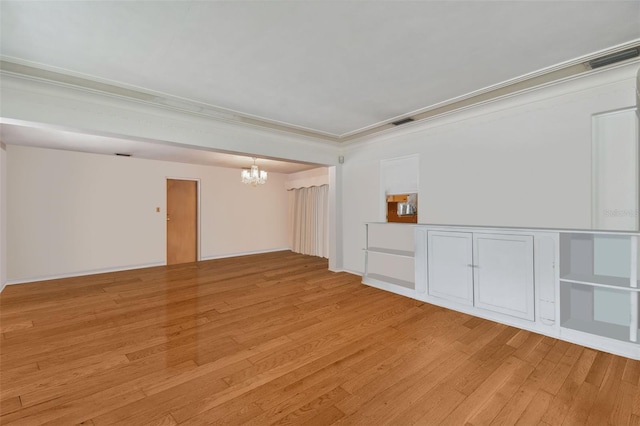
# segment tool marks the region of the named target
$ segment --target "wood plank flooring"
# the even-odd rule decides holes
[[[285,252],[10,286],[0,295],[0,422],[4,425],[72,424],[179,425],[231,424],[392,425],[470,424],[529,425],[640,425],[640,363],[398,296],[360,284],[360,276],[328,272],[326,260]]]

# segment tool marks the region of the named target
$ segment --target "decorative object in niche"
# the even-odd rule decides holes
[[[418,198],[416,193],[412,193],[410,194],[403,194],[387,195],[386,199],[387,203],[387,222],[406,223],[417,223],[418,211]]]

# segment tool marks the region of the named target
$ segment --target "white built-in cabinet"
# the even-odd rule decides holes
[[[427,265],[428,282],[427,286],[429,295],[532,321],[534,320],[534,260],[533,237],[529,235],[511,235],[465,232],[427,231],[427,244],[428,248]]]
[[[472,267],[473,259],[473,234],[465,232],[427,231],[428,260],[427,272],[428,278],[427,292],[431,296],[438,297],[468,305],[474,305],[474,276]]]
[[[430,303],[635,359],[640,359],[640,306],[640,276],[639,232],[558,230],[371,223],[367,225],[367,242],[363,283]]]
[[[532,321],[535,319],[534,308],[534,264],[533,235],[510,235],[473,233],[474,262],[472,266],[474,273],[474,306],[484,309]]]

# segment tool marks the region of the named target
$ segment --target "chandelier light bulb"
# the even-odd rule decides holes
[[[241,183],[248,184],[254,187],[258,185],[265,184],[267,180],[267,172],[259,170],[259,167],[255,163],[257,158],[253,158],[254,163],[250,169],[243,169],[241,172]]]

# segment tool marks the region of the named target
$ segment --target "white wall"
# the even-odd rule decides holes
[[[308,138],[216,121],[198,114],[159,108],[144,104],[35,80],[6,75],[0,82],[3,98],[0,114],[3,120],[43,124],[93,133],[172,142],[188,145],[331,165],[337,165],[338,155],[345,155],[345,164],[332,169],[331,178],[338,183],[331,189],[340,199],[331,201],[342,212],[331,221],[336,227],[337,240],[331,251],[338,257],[330,260],[331,268],[358,271],[363,269],[364,222],[381,220],[380,160],[415,154],[420,154],[420,182],[419,222],[431,223],[588,228],[591,223],[590,165],[591,161],[591,115],[635,105],[635,81],[638,63],[604,70],[498,101],[473,107],[422,123],[410,124],[387,135],[369,137],[361,143],[342,147]]]
[[[0,142],[0,291],[2,291],[7,281],[7,260],[6,233],[7,229],[6,222],[7,210],[6,189],[7,183],[6,174],[7,164],[6,162],[7,158],[6,147],[4,143]]]
[[[301,188],[305,187],[329,185],[329,170],[326,166],[289,174],[286,177],[285,185],[287,189]]]
[[[95,271],[165,263],[166,201],[166,177],[201,179],[201,259],[234,254],[288,248],[287,192],[284,188],[285,175],[271,172],[267,184],[256,188],[240,183],[240,170],[187,164],[25,147],[9,145],[7,150],[8,156],[8,278],[10,282],[34,280],[38,278],[79,274]],[[155,207],[161,207],[161,212],[156,214]]]
[[[635,105],[635,64],[593,74],[461,111],[387,135],[378,136],[347,148],[343,170],[343,227],[344,269],[361,272],[364,266],[364,223],[370,221],[384,221],[379,206],[383,195],[380,186],[380,161],[405,155],[420,154],[419,203],[419,223],[565,228],[591,228],[591,118],[593,114]]]
[[[215,119],[197,111],[188,111],[127,98],[95,92],[35,79],[7,74],[3,74],[0,84],[2,99],[0,106],[0,116],[4,122],[41,126],[101,135],[173,143],[194,147],[249,154],[259,157],[281,158],[327,165],[337,164],[338,159],[338,144],[300,135],[294,135],[280,131],[263,129],[236,121],[226,122],[222,119]]]
[[[343,219],[342,186],[342,165],[337,166],[328,167],[329,183],[329,207],[328,211],[329,235],[329,270],[338,272],[343,270],[343,237],[342,223]]]

